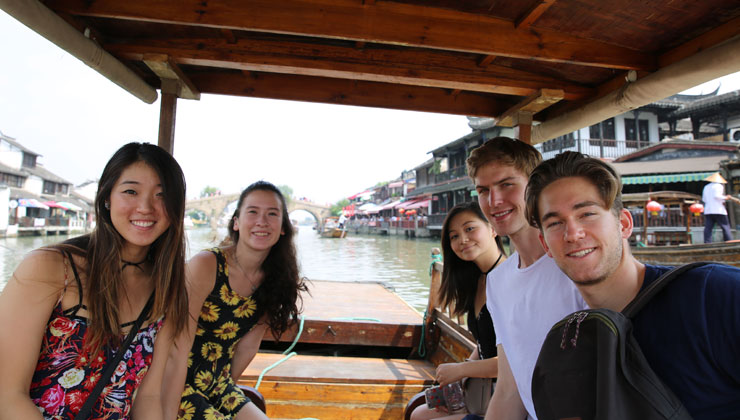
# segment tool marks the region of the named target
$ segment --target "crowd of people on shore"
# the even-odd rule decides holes
[[[184,228],[185,178],[179,165],[167,151],[146,143],[130,143],[120,148],[104,167],[95,201],[97,224],[90,234],[33,251],[20,263],[0,296],[0,419],[267,419],[265,415],[236,385],[236,380],[253,359],[268,329],[277,338],[296,321],[307,286],[299,273],[293,229],[282,192],[272,184],[261,180],[243,190],[228,226],[228,236],[220,246],[199,252],[186,265]],[[633,228],[632,215],[621,206],[621,178],[609,164],[576,152],[566,152],[545,162],[530,144],[499,136],[474,149],[466,163],[479,200],[454,207],[447,215],[442,232],[443,270],[440,293],[442,304],[465,316],[477,345],[468,361],[438,365],[435,380],[443,386],[461,381],[487,391],[485,403],[456,413],[422,404],[411,415],[413,419],[536,419],[553,397],[538,400],[532,392],[533,374],[544,340],[553,325],[573,313],[602,308],[620,312],[670,268],[643,264],[631,255],[628,240]],[[648,364],[695,419],[738,419],[740,410],[740,269],[709,263],[681,274],[632,318],[633,334]],[[506,256],[500,238],[506,235],[514,252]]]

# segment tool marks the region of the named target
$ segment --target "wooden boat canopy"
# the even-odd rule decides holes
[[[676,0],[669,2],[638,2],[630,0],[526,0],[520,1],[486,0],[462,1],[440,0],[211,0],[0,0],[0,7],[147,102],[156,101],[156,89],[175,97],[197,99],[201,93],[232,95],[494,117],[499,125],[518,126],[521,139],[536,143],[655,100],[740,69],[740,4],[734,0]],[[76,42],[102,48],[81,58]],[[163,112],[174,112],[174,99],[163,98]],[[626,87],[631,84],[637,89],[631,93]],[[72,38],[69,28],[81,39]]]

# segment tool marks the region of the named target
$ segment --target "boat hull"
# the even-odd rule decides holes
[[[703,244],[668,246],[633,247],[632,252],[636,259],[644,263],[660,265],[678,265],[698,261],[704,261],[717,262],[740,267],[740,241],[726,242]]]

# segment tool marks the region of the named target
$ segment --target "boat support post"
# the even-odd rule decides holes
[[[161,54],[145,54],[143,58],[144,63],[161,79],[161,94],[160,115],[158,139],[158,145],[172,154],[174,150],[174,140],[177,102],[178,98],[200,100],[200,93],[190,79],[186,76],[175,62],[171,60],[169,56]]]

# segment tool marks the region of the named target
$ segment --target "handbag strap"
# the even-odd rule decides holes
[[[710,262],[695,262],[675,267],[665,273],[639,293],[622,311],[623,315],[629,318],[634,317],[647,303],[651,299],[667,285],[670,281],[689,270],[708,264]]]
[[[106,365],[105,369],[98,380],[95,387],[88,396],[82,408],[75,417],[75,420],[85,420],[90,418],[93,406],[118,365],[127,349],[131,344],[138,332],[152,307],[154,299],[154,292],[152,292],[145,306],[121,345],[113,358]]]

